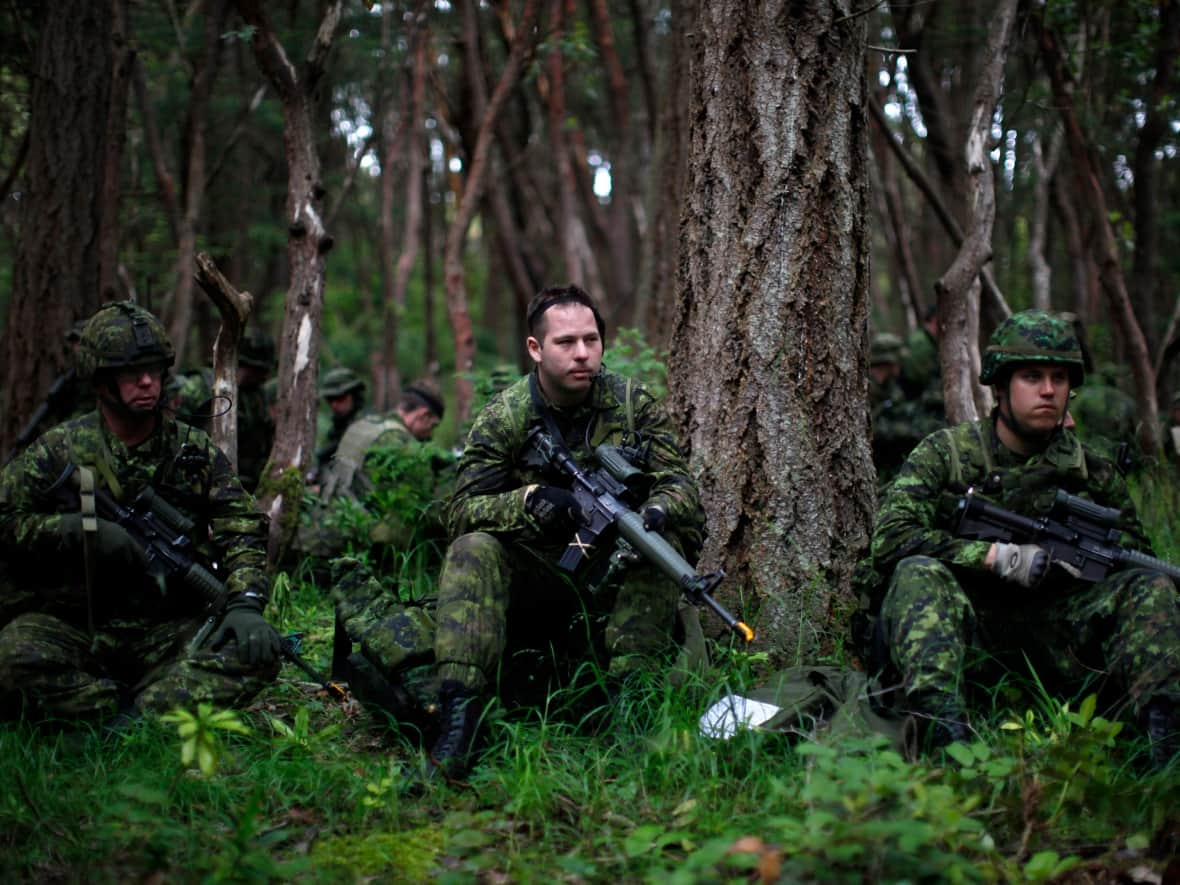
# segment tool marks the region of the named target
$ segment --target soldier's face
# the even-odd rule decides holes
[[[434,430],[440,420],[438,416],[426,406],[421,406],[404,415],[403,419],[407,428],[418,441],[425,441],[431,438]]]
[[[592,310],[584,305],[575,303],[565,303],[549,308],[543,315],[542,341],[531,335],[527,340],[528,353],[538,369],[538,379],[545,394],[555,403],[561,405],[575,404],[584,399],[601,367],[603,345]]]
[[[352,411],[354,403],[354,397],[352,393],[347,393],[340,396],[332,397],[326,397],[331,412],[336,416],[344,416],[348,414]]]
[[[1020,425],[1036,433],[1050,434],[1061,422],[1067,409],[1070,388],[1069,373],[1064,366],[1028,364],[1017,368],[1013,371],[1005,400],[1000,406],[1007,406],[1011,415]]]
[[[164,369],[158,365],[117,370],[114,375],[119,395],[123,403],[133,412],[148,413],[154,411],[160,399]]]

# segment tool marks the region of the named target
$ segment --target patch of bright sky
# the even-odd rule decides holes
[[[878,81],[882,87],[893,87],[893,97],[885,103],[883,109],[887,119],[896,122],[907,121],[916,135],[921,138],[926,137],[927,131],[922,120],[916,96],[908,85],[907,62],[904,55],[898,57],[894,74],[883,68],[878,75]]]
[[[611,165],[598,151],[589,151],[587,157],[587,163],[593,170],[593,191],[600,201],[605,202],[609,200],[612,184]]]

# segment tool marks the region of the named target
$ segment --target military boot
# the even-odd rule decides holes
[[[1180,714],[1171,700],[1164,698],[1155,698],[1148,703],[1143,712],[1144,723],[1150,745],[1150,758],[1152,767],[1158,770],[1166,767],[1180,749]]]
[[[931,751],[939,750],[955,742],[969,742],[972,738],[972,733],[967,723],[967,718],[957,698],[950,695],[937,694],[928,696],[920,695],[906,698],[906,712],[925,725],[924,741]]]
[[[483,708],[478,693],[458,682],[447,680],[442,683],[440,690],[440,704],[439,735],[430,752],[430,761],[434,769],[450,781],[462,780],[469,772]]]

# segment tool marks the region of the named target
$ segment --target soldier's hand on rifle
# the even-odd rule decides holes
[[[668,518],[667,513],[661,505],[648,505],[643,508],[641,514],[643,521],[643,529],[662,534],[668,523]]]
[[[261,598],[242,595],[230,601],[222,617],[221,623],[211,638],[211,648],[216,651],[232,639],[236,640],[239,660],[243,665],[253,666],[273,663],[279,657],[281,640],[276,630],[263,618]]]
[[[121,566],[140,571],[146,570],[148,564],[144,550],[120,524],[106,519],[96,518],[97,528],[95,535],[94,549],[100,559],[108,564]],[[68,555],[81,554],[83,543],[83,518],[81,513],[62,514],[60,531],[62,539],[62,551]]]
[[[545,528],[570,527],[574,525],[577,502],[573,493],[566,489],[544,485],[536,485],[527,487],[524,498],[525,511]]]
[[[1049,559],[1047,552],[1041,547],[1035,544],[1016,544],[996,542],[994,546],[995,555],[992,570],[1002,578],[1028,588],[1036,587],[1044,578],[1048,571]]]

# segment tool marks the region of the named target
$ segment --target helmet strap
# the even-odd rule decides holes
[[[997,421],[1002,423],[1019,439],[1027,443],[1036,450],[1043,449],[1062,428],[1064,421],[1064,415],[1051,432],[1045,433],[1040,433],[1022,424],[1011,412],[1009,391],[1007,382],[1004,387],[1004,394],[1000,399],[995,411]],[[1010,374],[1008,379],[1010,383]]]

